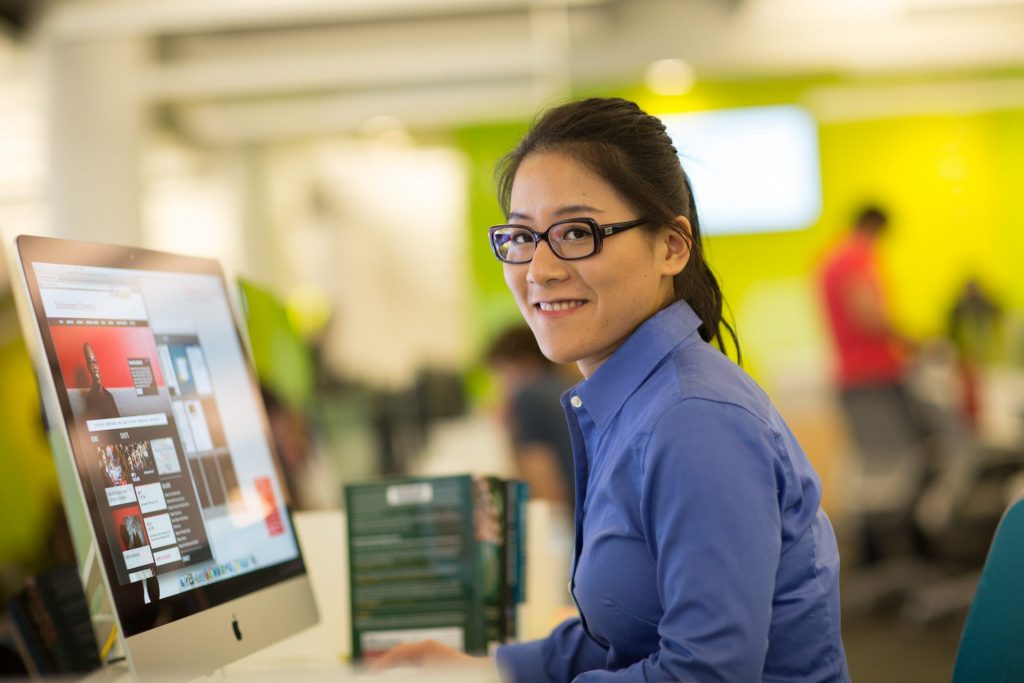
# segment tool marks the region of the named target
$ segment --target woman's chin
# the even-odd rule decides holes
[[[562,364],[575,363],[580,356],[577,350],[561,347],[563,346],[546,344],[542,341],[538,340],[542,352],[551,362]]]

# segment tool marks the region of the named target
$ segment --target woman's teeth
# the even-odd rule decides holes
[[[559,301],[557,302],[539,302],[539,306],[542,311],[559,311],[566,310],[577,307],[583,304],[583,301]]]

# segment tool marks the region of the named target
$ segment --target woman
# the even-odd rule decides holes
[[[590,99],[557,107],[540,118],[499,170],[499,196],[509,224],[490,229],[491,244],[518,305],[544,353],[555,362],[575,362],[585,379],[562,397],[574,446],[577,534],[569,585],[581,616],[560,624],[546,639],[500,647],[495,658],[506,679],[525,682],[662,681],[848,681],[840,633],[837,550],[833,531],[820,506],[821,484],[797,442],[762,390],[719,349],[724,349],[721,291],[704,259],[692,192],[662,122],[622,99]],[[419,661],[455,662],[465,657],[430,642],[396,648],[380,665]]]

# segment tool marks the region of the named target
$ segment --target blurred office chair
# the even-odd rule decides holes
[[[953,613],[966,613],[981,575],[980,568],[1007,501],[1003,493],[1006,481],[1024,467],[1021,453],[996,451],[981,447],[955,405],[946,400],[956,389],[945,382],[924,381],[935,369],[918,367],[905,404],[897,394],[865,397],[848,412],[849,423],[859,455],[856,461],[860,469],[848,478],[858,495],[851,496],[854,519],[871,531],[883,555],[872,565],[853,568],[844,587],[844,608],[856,613],[898,600],[902,619],[921,626]],[[913,407],[916,417],[912,422],[907,415],[908,405]],[[913,428],[914,421],[923,428],[919,431]]]
[[[1004,513],[996,532],[960,640],[952,679],[954,683],[1006,683],[1024,681],[1024,648],[1021,637],[1024,632],[1024,490]]]
[[[848,575],[843,590],[844,610],[865,611],[904,595],[921,580],[921,559],[915,549],[914,506],[925,485],[928,469],[930,448],[911,414],[911,397],[894,388],[890,391],[853,392],[843,397],[843,410],[853,449],[844,478],[851,526],[858,539],[858,563]]]
[[[914,504],[914,519],[928,550],[929,565],[940,573],[931,580],[921,580],[908,591],[900,615],[912,624],[926,624],[951,614],[966,614],[981,576],[981,570],[997,526],[1019,487],[1007,488],[1024,469],[1024,453],[1019,446],[999,445],[983,442],[972,428],[964,410],[960,358],[953,346],[941,341],[928,343],[914,375],[914,391],[920,403],[931,415],[936,428],[932,437],[932,468],[927,482]]]

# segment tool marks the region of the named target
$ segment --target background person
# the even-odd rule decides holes
[[[821,484],[793,435],[761,389],[709,341],[724,347],[721,291],[704,258],[697,215],[687,179],[663,123],[622,99],[589,99],[548,110],[507,158],[499,177],[499,199],[510,224],[490,229],[492,248],[503,265],[506,282],[545,355],[556,362],[575,362],[584,378],[564,400],[575,457],[577,541],[569,583],[581,615],[560,624],[546,639],[498,647],[497,664],[508,680],[533,682],[662,681],[849,680],[840,632],[837,546],[832,529],[820,506]],[[377,662],[380,667],[409,662],[473,662],[470,657],[430,642],[399,646]]]
[[[981,417],[979,395],[982,371],[1003,360],[1003,309],[977,278],[972,277],[966,280],[949,313],[948,334],[958,352],[963,415],[974,430],[978,430]]]
[[[571,384],[556,372],[556,366],[543,355],[531,330],[524,324],[506,330],[495,339],[486,355],[488,365],[492,370],[501,388],[503,416],[513,443],[514,458],[520,474],[530,487],[531,498],[546,500],[553,508],[571,517],[574,479],[570,438],[560,400],[561,395]]]
[[[881,274],[877,247],[890,222],[885,211],[875,206],[866,206],[857,213],[852,230],[825,258],[821,270],[821,284],[828,321],[835,344],[837,363],[837,382],[841,389],[854,389],[866,386],[901,386],[905,377],[907,352],[913,349],[914,344],[898,332],[889,315],[887,296]]]
[[[925,440],[929,432],[926,419],[907,387],[908,358],[915,345],[899,332],[892,322],[877,251],[878,243],[890,224],[886,211],[872,204],[858,211],[849,234],[825,256],[820,273],[820,287],[837,359],[835,381],[839,399],[858,460],[852,499],[860,525],[860,563],[873,564],[909,541],[918,554],[925,554],[925,541],[913,521],[912,508],[923,489],[926,472]]]

